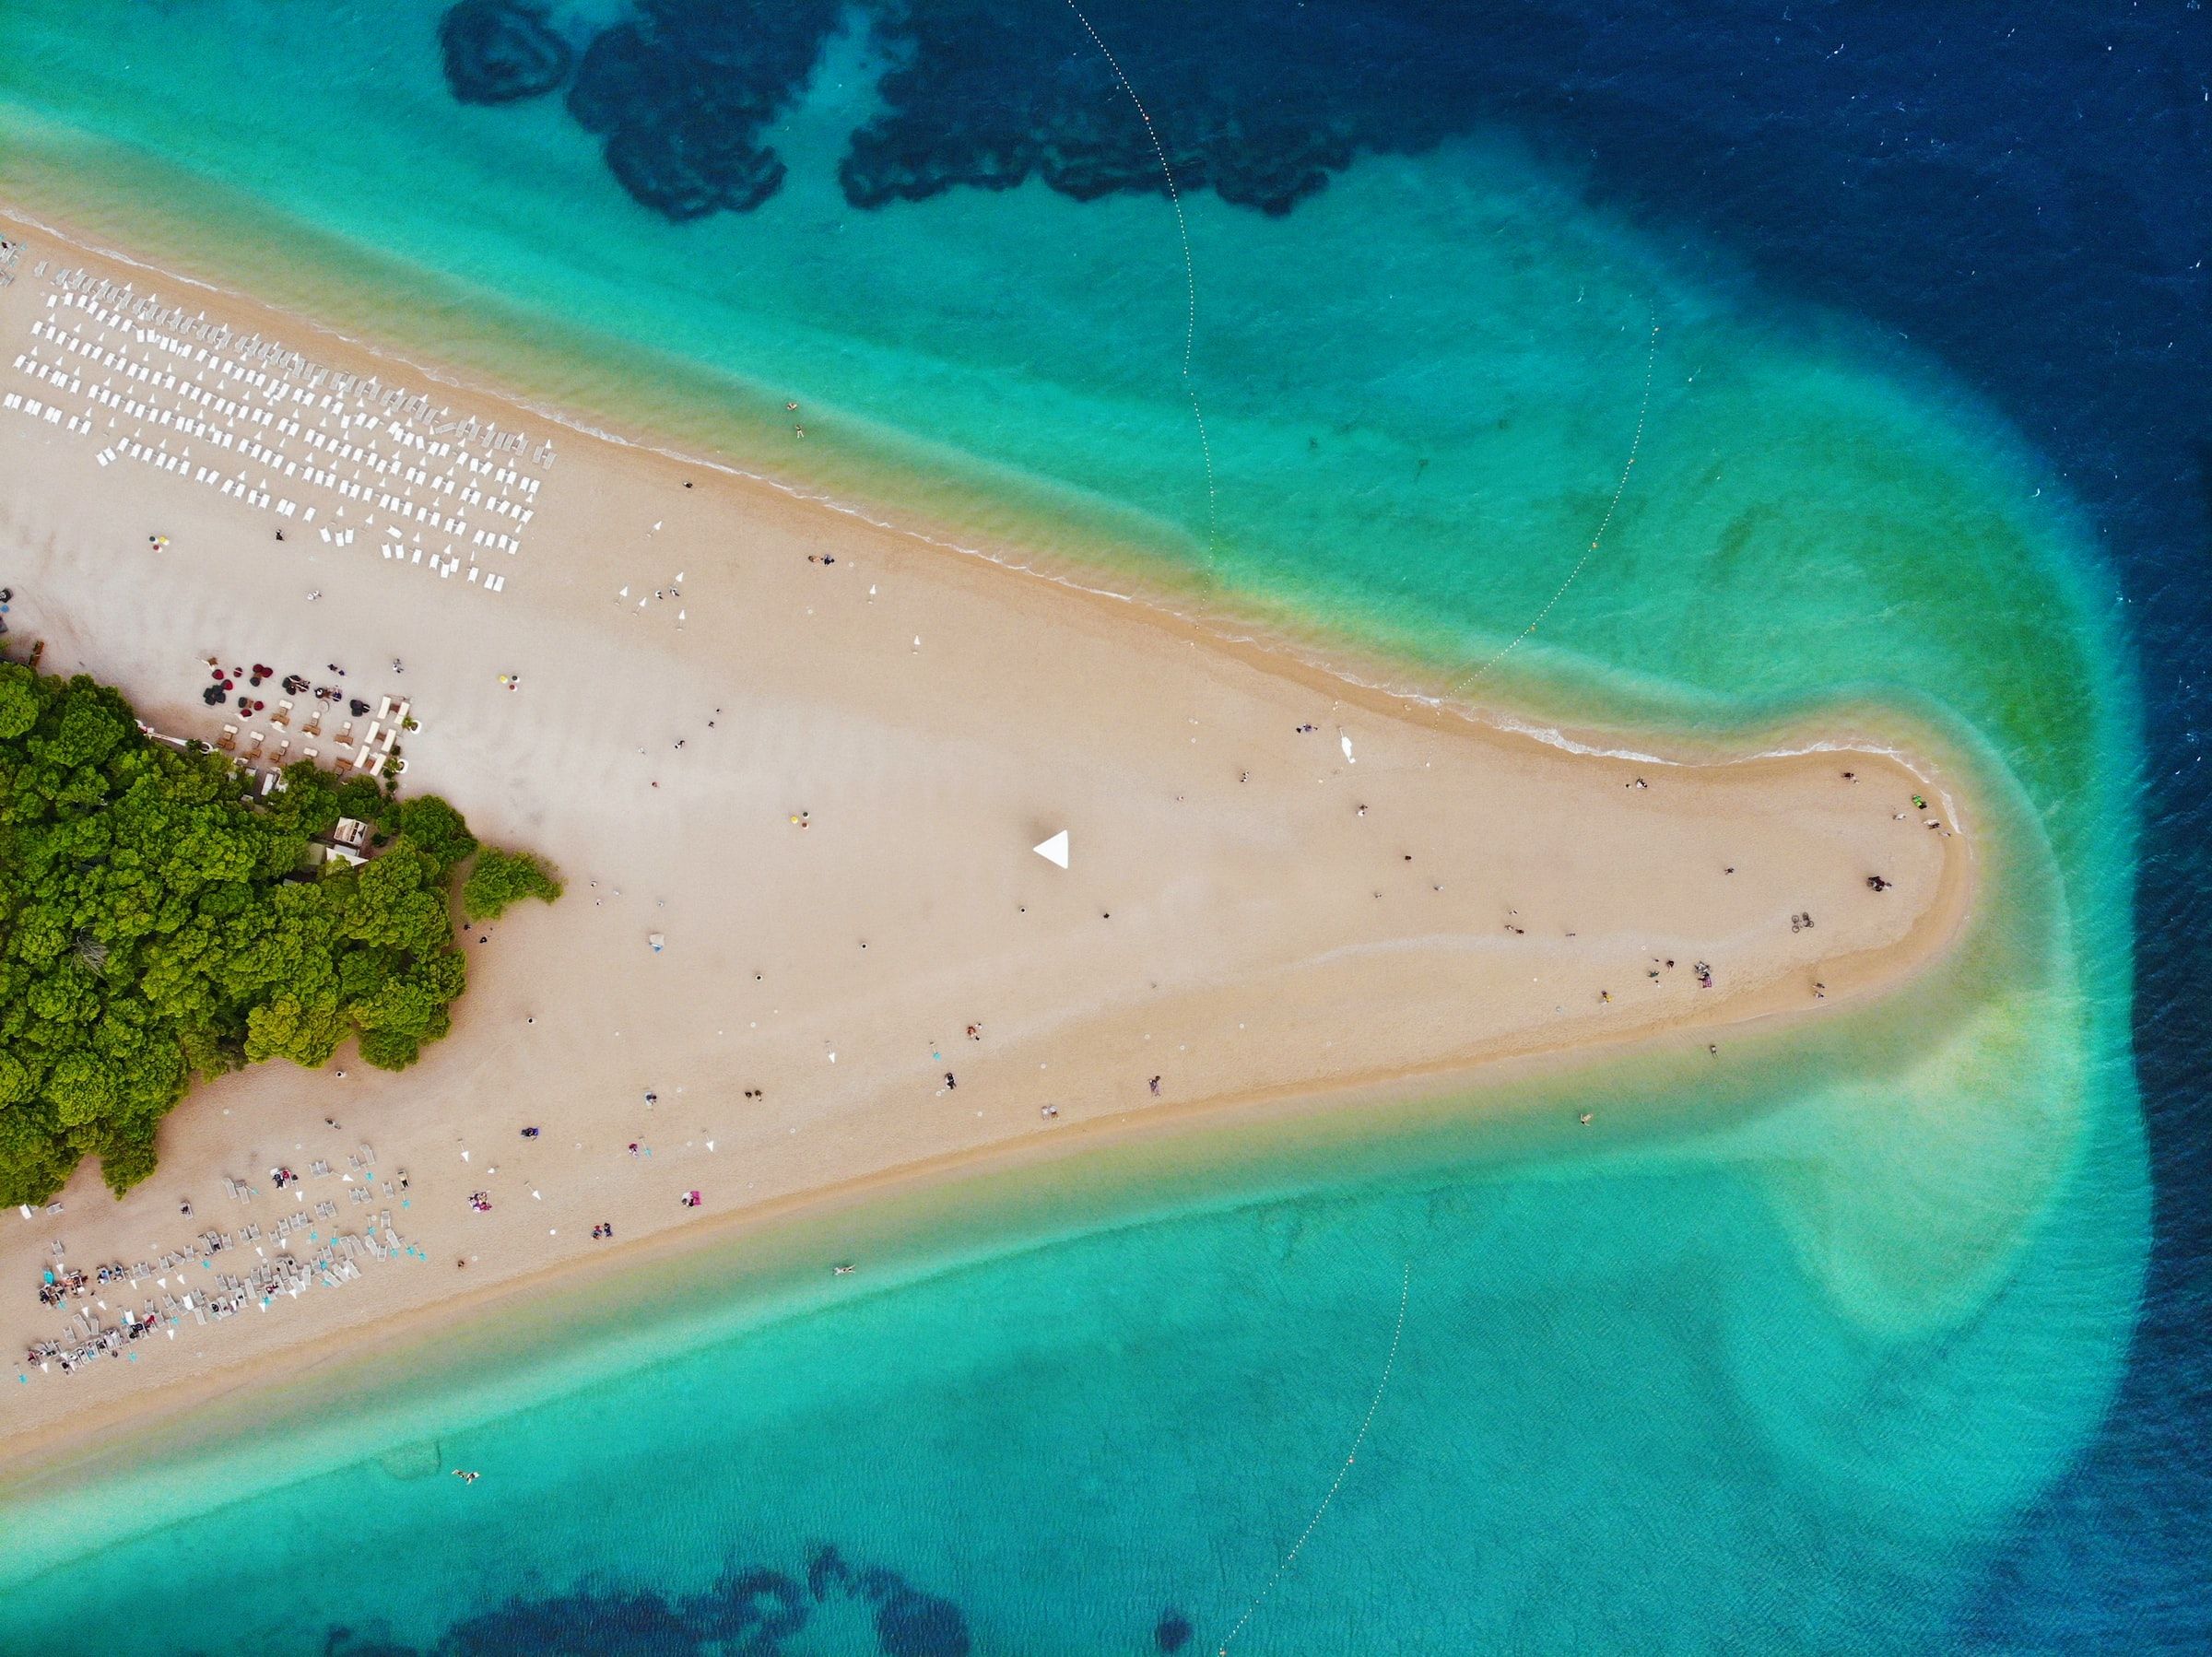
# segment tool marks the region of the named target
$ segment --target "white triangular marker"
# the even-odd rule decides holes
[[[1033,852],[1064,870],[1069,868],[1069,831],[1063,829],[1032,848]]]

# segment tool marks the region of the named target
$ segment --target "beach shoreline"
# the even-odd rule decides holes
[[[392,1385],[425,1380],[450,1385],[456,1369],[482,1387],[510,1361],[516,1330],[566,1344],[581,1301],[587,1341],[618,1339],[618,1322],[656,1327],[707,1265],[739,1262],[747,1270],[747,1321],[806,1310],[823,1291],[831,1256],[884,1241],[898,1267],[888,1284],[873,1253],[860,1253],[853,1293],[873,1294],[959,1268],[1018,1231],[1021,1247],[1048,1247],[1063,1237],[1186,1209],[1193,1188],[1235,1205],[1312,1183],[1319,1146],[1365,1142],[1376,1129],[1349,1123],[1351,1111],[1371,1107],[1402,1132],[1433,1132],[1440,1123],[1478,1126],[1488,1141],[1514,1130],[1555,1142],[1591,1130],[1590,1153],[1618,1152],[1679,1127],[1668,1116],[1615,1112],[1571,1130],[1557,1108],[1576,1085],[1616,1075],[1674,1092],[1685,1075],[1682,1045],[1664,1035],[1604,1049],[1570,1048],[1499,1059],[1477,1068],[1330,1088],[1162,1106],[1079,1123],[1067,1133],[947,1153],[628,1240],[602,1254],[545,1263],[523,1275],[335,1324],[239,1363],[212,1366],[111,1398],[53,1422],[63,1432],[0,1434],[0,1501],[34,1501],[117,1475],[148,1454],[185,1459],[301,1423],[327,1425],[334,1405],[318,1382],[366,1410]],[[1196,1145],[1208,1156],[1174,1158],[1183,1190],[1159,1196],[1124,1163],[1113,1169],[1112,1195],[1099,1196],[1078,1175],[1117,1154],[1139,1166]],[[1791,1007],[1726,1027],[1731,1050],[1771,1055],[1819,1013]],[[1216,1187],[1234,1131],[1262,1134],[1277,1165],[1251,1190]],[[1081,1211],[1043,1238],[1009,1216],[1041,1196],[1081,1200]],[[940,1247],[936,1228],[956,1214],[970,1222],[952,1245]],[[1912,975],[1941,970],[1964,944],[1959,939]],[[529,1360],[543,1368],[551,1355],[524,1337]],[[652,1301],[640,1315],[629,1303],[641,1291]],[[1498,1146],[1500,1156],[1526,1155],[1526,1146]]]
[[[398,366],[476,407],[498,407],[574,437],[630,451],[644,464],[704,471],[776,500],[850,519],[856,525],[1113,606],[1131,606],[1220,651],[1249,651],[1280,669],[1287,660],[1324,684],[1442,712],[1488,730],[1523,734],[1565,751],[1665,766],[1727,766],[1826,752],[1870,752],[1903,764],[1933,790],[1945,789],[1945,767],[1934,758],[1949,740],[1897,708],[1843,699],[1706,734],[1666,721],[1628,724],[1594,711],[1489,703],[1470,696],[1465,663],[1444,666],[1378,651],[1316,617],[1288,618],[1193,579],[1149,556],[1140,570],[1116,570],[1108,585],[1099,563],[1079,558],[1041,558],[1022,546],[959,536],[925,515],[900,515],[873,498],[835,498],[784,476],[680,446],[653,431],[594,415],[472,367],[447,365],[371,331],[355,334],[301,310],[269,302],[224,279],[190,273],[133,253],[43,205],[34,210],[0,196],[0,234],[47,239],[67,259],[149,283],[181,283],[252,327],[317,344],[331,359]]]
[[[1172,606],[946,544],[683,455],[563,429],[527,546],[493,560],[513,594],[392,571],[367,546],[268,542],[269,519],[150,470],[109,467],[13,415],[0,416],[0,474],[19,485],[0,519],[0,546],[23,561],[16,630],[47,640],[47,671],[84,668],[120,685],[161,729],[213,737],[185,690],[202,652],[373,663],[404,640],[418,714],[407,784],[449,793],[489,839],[544,849],[571,878],[563,906],[489,928],[453,1032],[418,1070],[394,1076],[251,1072],[200,1087],[164,1129],[162,1170],[119,1205],[81,1169],[66,1193],[72,1258],[127,1258],[186,1185],[209,1210],[219,1170],[257,1168],[334,1113],[457,1213],[400,1217],[425,1257],[246,1328],[224,1324],[146,1365],[24,1381],[0,1424],[0,1469],[11,1484],[74,1451],[54,1435],[116,1434],[378,1343],[726,1239],[1007,1168],[1069,1165],[1085,1149],[1431,1091],[1782,1025],[1888,994],[1953,949],[1973,916],[1975,832],[1934,737],[1878,710],[1793,723],[1761,747],[1561,729],[1371,685],[1265,636],[1227,637]],[[619,1246],[594,1254],[523,1237],[536,1191],[498,1186],[501,1219],[475,1225],[442,1188],[492,1176],[420,1170],[461,1139],[554,1188],[562,1222],[618,1214]],[[765,1183],[677,1222],[638,1191],[638,1144],[664,1122],[682,1180],[713,1184],[718,1135]],[[1643,945],[1712,937],[1738,949],[1711,993],[1666,958],[1661,1010],[1617,1018]],[[760,1038],[734,1061],[704,1024],[788,1013],[737,1000],[754,930],[808,1028]],[[1830,919],[1877,846],[1896,844],[1891,912]],[[1221,1049],[1147,1095],[1140,1055],[1155,1035]],[[571,1160],[516,1150],[505,1100],[529,1089],[547,1140],[576,1139]],[[601,1010],[665,1039],[632,1061],[571,1028]],[[1779,932],[1781,893],[1815,888],[1836,949]],[[1549,934],[1523,958],[1573,983],[1574,1005],[1507,988],[1531,923]],[[440,380],[438,393],[514,429],[546,417],[473,383]],[[643,913],[615,933],[592,919],[626,880],[696,926]],[[1030,842],[1073,822],[1080,887],[1054,887]],[[643,933],[665,923],[682,968],[667,990],[641,991]],[[1708,855],[1700,891],[1643,913],[1666,859]],[[257,330],[308,328],[213,288],[189,301]],[[0,1267],[19,1283],[55,1227],[7,1225]],[[25,275],[0,300],[11,356],[48,285]],[[380,354],[319,329],[318,358],[404,379]],[[1359,918],[1447,907],[1465,878],[1504,884],[1434,925]],[[1081,899],[1116,904],[1137,941],[1097,946]],[[792,1110],[803,1060],[828,1052],[839,1087]],[[984,1131],[951,1116],[955,1062],[992,1113]],[[33,256],[128,276],[41,229]],[[737,1081],[758,1071],[780,1102],[732,1112]],[[1078,1080],[1017,1081],[1013,1054]],[[718,772],[672,758],[729,740]],[[1495,1025],[1443,1028],[1462,995]],[[1720,851],[1743,844],[1745,880],[1722,883]],[[1940,832],[1903,819],[1916,783]],[[562,1045],[521,1051],[542,1012]],[[146,523],[161,523],[174,546],[141,547]],[[253,616],[255,641],[211,636]],[[53,1318],[0,1317],[9,1336]],[[914,821],[874,832],[904,801]]]

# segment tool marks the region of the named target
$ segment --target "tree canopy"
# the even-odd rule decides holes
[[[284,788],[257,803],[228,758],[147,740],[122,695],[85,676],[65,679],[0,661],[0,1204],[43,1202],[89,1154],[118,1195],[154,1170],[156,1127],[194,1080],[274,1057],[320,1066],[350,1037],[366,1064],[402,1069],[445,1032],[465,981],[465,959],[454,946],[452,892],[455,869],[479,848],[459,812],[435,795],[395,801],[365,776],[340,781],[305,762],[287,769]],[[560,888],[529,856],[485,851],[487,893],[552,898]],[[382,848],[362,865],[314,858],[311,849],[344,815],[372,822]]]
[[[498,919],[511,904],[528,897],[550,903],[561,895],[562,886],[531,852],[506,852],[496,848],[484,848],[477,856],[462,887],[462,912],[469,920]]]

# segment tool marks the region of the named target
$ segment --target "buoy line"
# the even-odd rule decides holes
[[[1400,1302],[1390,1345],[1382,1372],[1358,1431],[1329,1487],[1300,1534],[1257,1593],[1253,1596],[1218,1649],[1219,1657],[1225,1657],[1233,1644],[1293,1564],[1339,1492],[1356,1460],[1357,1452],[1367,1437],[1392,1375],[1400,1346],[1409,1298],[1410,1263],[1403,1267]]]
[[[1066,0],[1070,9],[1102,56],[1139,115],[1160,166],[1176,221],[1186,276],[1186,330],[1181,373],[1200,442],[1206,480],[1208,512],[1208,548],[1211,552],[1218,540],[1217,488],[1208,437],[1191,372],[1194,347],[1196,297],[1194,256],[1179,188],[1156,126],[1120,64],[1075,0]]]
[[[1482,678],[1506,656],[1535,633],[1597,552],[1622,498],[1644,435],[1653,390],[1656,351],[1660,332],[1654,311],[1652,316],[1641,396],[1629,454],[1611,498],[1588,546],[1532,621],[1478,667],[1456,679],[1449,689],[1455,694]]]

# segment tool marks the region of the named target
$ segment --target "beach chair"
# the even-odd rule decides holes
[[[281,727],[288,725],[293,704],[290,699],[280,700],[270,723],[274,725]]]
[[[226,751],[234,751],[237,734],[237,727],[227,723],[222,726],[222,733],[217,745],[219,749]]]

